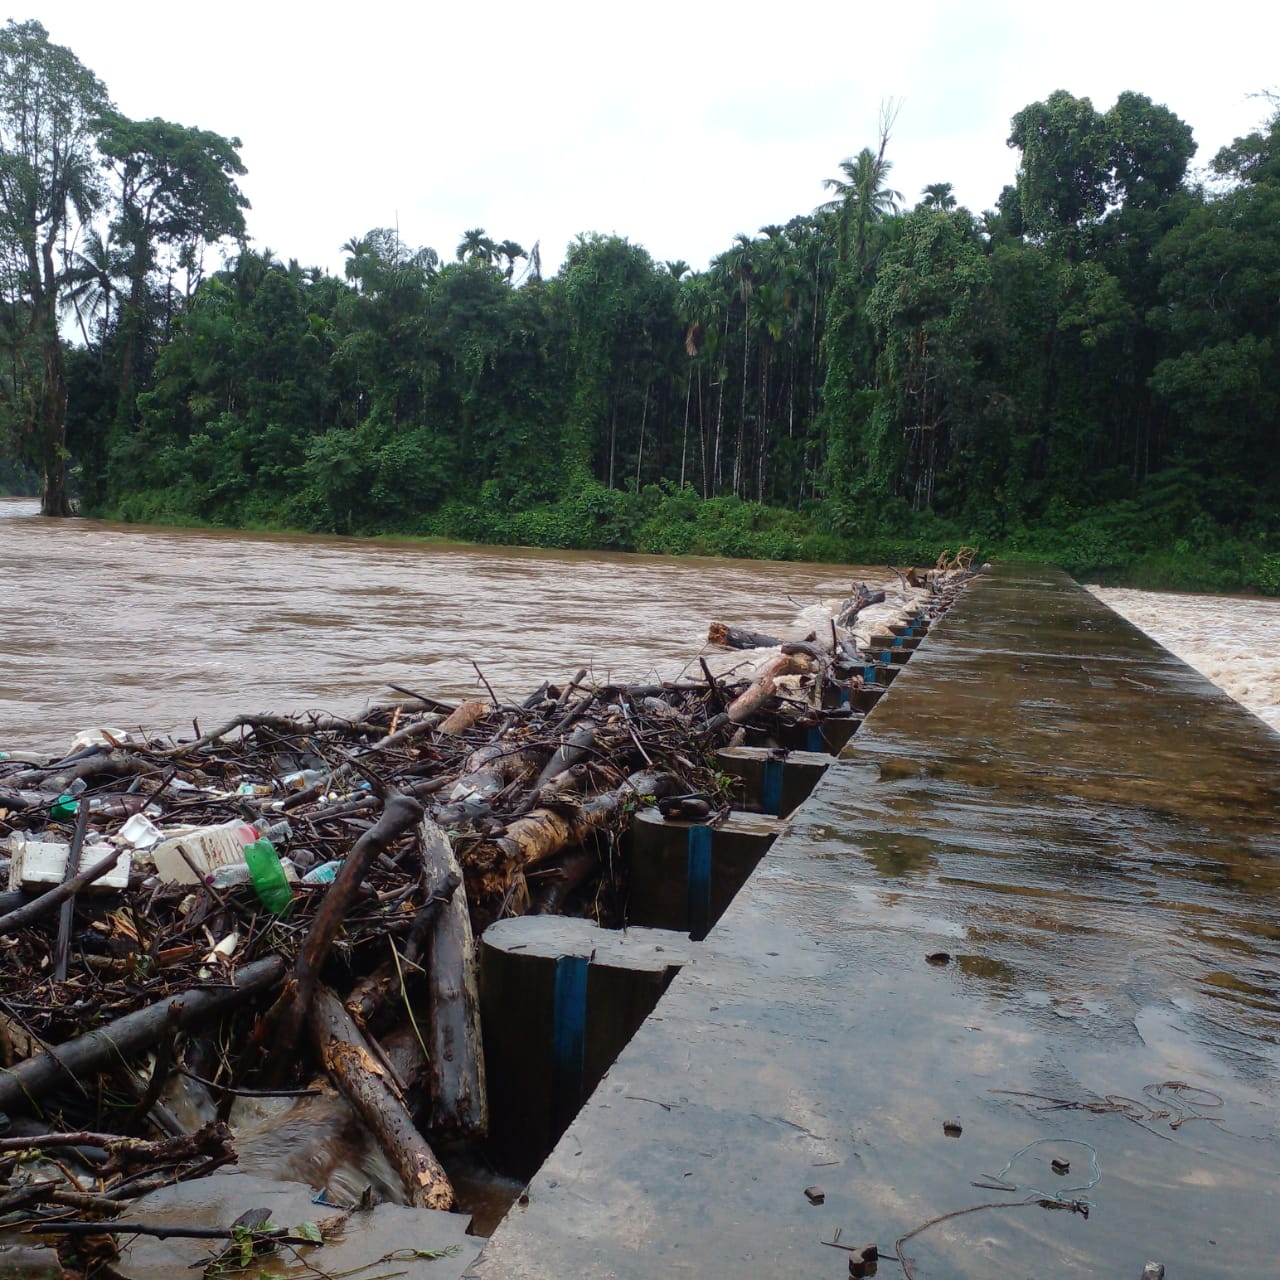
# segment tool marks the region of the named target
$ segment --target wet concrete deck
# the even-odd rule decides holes
[[[882,1257],[881,1277],[1133,1277],[1153,1258],[1176,1277],[1262,1277],[1280,1273],[1280,1160],[1276,1106],[1280,1068],[1280,737],[1061,575],[1015,566],[977,580],[927,641],[627,1049],[468,1274],[478,1277],[845,1277],[848,1256],[822,1240],[893,1249],[895,1240],[936,1216],[982,1204],[1013,1205],[948,1219],[903,1243],[909,1268]],[[1049,1194],[1090,1203],[1089,1216],[1019,1202]]]

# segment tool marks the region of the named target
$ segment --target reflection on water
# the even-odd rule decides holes
[[[585,666],[598,678],[675,677],[701,649],[711,620],[795,636],[797,611],[820,599],[846,595],[853,577],[879,580],[883,569],[475,547],[180,529],[148,529],[90,521],[39,520],[31,500],[0,500],[0,575],[6,608],[0,620],[0,748],[55,749],[88,723],[167,730],[186,728],[195,715],[207,726],[240,713],[313,709],[353,714],[393,683],[439,697],[485,696],[476,664],[501,698],[522,700],[544,680],[563,681]]]

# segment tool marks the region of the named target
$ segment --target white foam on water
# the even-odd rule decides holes
[[[1280,733],[1280,600],[1255,597],[1198,596],[1090,586],[1092,594],[1203,675],[1275,730]]]

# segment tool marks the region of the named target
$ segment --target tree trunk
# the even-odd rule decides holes
[[[23,1112],[47,1095],[76,1081],[84,1082],[97,1071],[112,1066],[149,1047],[171,1031],[174,1019],[182,1029],[196,1027],[278,983],[285,973],[284,959],[274,956],[237,969],[232,986],[199,988],[179,993],[19,1063],[0,1073],[0,1112]]]
[[[311,1035],[322,1067],[368,1126],[399,1175],[411,1206],[450,1211],[456,1206],[455,1194],[446,1172],[414,1124],[399,1091],[332,990],[321,986],[315,993]]]
[[[291,1077],[298,1064],[284,1054],[271,1052],[271,1045],[295,1045],[299,1040],[323,964],[366,875],[375,858],[425,815],[421,804],[411,797],[393,791],[387,798],[378,821],[360,836],[328,890],[314,917],[297,959],[293,976],[259,1028],[256,1038],[266,1053],[265,1078],[270,1088],[281,1085]]]
[[[42,482],[41,515],[55,517],[66,517],[73,514],[67,487],[67,472],[65,442],[65,423],[67,403],[65,364],[60,340],[54,327],[52,335],[45,335],[43,382],[37,401],[36,446]]]
[[[427,1046],[430,1061],[433,1128],[446,1128],[470,1135],[482,1135],[487,1131],[488,1113],[481,1034],[475,952],[466,893],[459,889],[437,916],[428,939],[427,967],[430,997],[430,1027]],[[461,878],[462,873],[445,832],[428,817],[420,825],[424,870],[429,884],[441,882],[452,873]]]

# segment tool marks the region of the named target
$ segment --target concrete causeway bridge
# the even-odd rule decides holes
[[[677,1276],[817,1280],[876,1273],[864,1246],[877,1245],[879,1276],[1141,1278],[1148,1259],[1165,1265],[1169,1280],[1280,1275],[1280,986],[1280,737],[1057,571],[1007,565],[979,576],[927,638],[617,1060],[467,1274],[480,1280],[625,1280]]]

